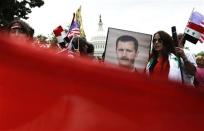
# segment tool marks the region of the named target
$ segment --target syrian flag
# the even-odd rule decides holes
[[[184,38],[189,41],[195,44],[199,41],[198,40],[202,43],[204,42],[204,16],[198,12],[193,12],[187,25],[184,32],[185,35]]]
[[[53,30],[53,34],[54,33],[56,37],[58,42],[58,46],[60,46],[62,48],[66,48],[66,42],[64,40],[66,36],[66,34],[63,28],[61,27],[63,26],[58,26],[57,28]]]

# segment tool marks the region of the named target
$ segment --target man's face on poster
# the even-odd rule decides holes
[[[118,44],[116,50],[118,62],[119,66],[126,67],[126,68],[130,68],[134,67],[135,58],[137,55],[137,51],[135,50],[135,46],[133,41],[118,41]]]

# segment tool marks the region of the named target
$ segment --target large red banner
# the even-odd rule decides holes
[[[204,130],[204,91],[194,88],[185,87],[181,85],[158,78],[154,78],[150,79],[143,74],[131,73],[108,66],[96,63],[80,58],[75,59],[57,55],[50,52],[44,51],[26,45],[30,43],[15,40],[11,40],[1,37],[0,40],[0,130],[11,131],[9,130],[18,131],[49,131],[53,130],[62,131],[68,130],[73,131],[102,131],[106,130],[147,131],[153,130],[158,131],[200,131]]]

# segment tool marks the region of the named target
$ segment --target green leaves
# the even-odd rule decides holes
[[[28,19],[28,17],[27,15],[32,12],[31,9],[31,8],[40,7],[45,4],[43,0],[6,0],[4,1],[0,1],[0,26],[4,26],[11,22],[12,21],[17,17],[19,18]]]

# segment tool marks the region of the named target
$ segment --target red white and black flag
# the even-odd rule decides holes
[[[63,28],[61,27],[63,26],[59,26],[53,30],[53,32],[57,39],[58,45],[59,46],[62,48],[65,48],[66,47],[66,43],[64,39],[65,39],[66,35],[66,34]]]
[[[195,44],[199,41],[198,40],[202,43],[204,42],[204,16],[198,12],[193,12],[190,17],[189,21],[185,29],[184,34],[185,32],[185,36],[184,38],[189,41]]]

